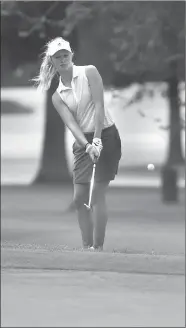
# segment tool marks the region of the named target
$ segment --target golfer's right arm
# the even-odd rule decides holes
[[[65,104],[60,97],[57,92],[55,92],[52,97],[52,101],[55,108],[61,117],[64,123],[70,130],[75,138],[82,147],[85,147],[88,142],[86,138],[81,130],[74,117],[68,108]]]

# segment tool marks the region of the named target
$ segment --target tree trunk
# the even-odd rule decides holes
[[[172,166],[176,166],[183,165],[184,161],[181,149],[181,133],[180,114],[178,88],[178,82],[176,77],[169,80],[169,95],[170,117],[170,127],[169,146],[167,164],[168,164]]]
[[[181,131],[180,118],[179,97],[178,86],[177,71],[177,67],[176,63],[171,63],[171,75],[168,81],[168,100],[169,98],[170,127],[169,144],[167,161],[165,165],[162,170],[162,183],[163,201],[170,202],[178,202],[178,188],[177,184],[178,172],[178,167],[184,164],[184,161],[181,148]]]
[[[177,177],[177,170],[168,166],[165,165],[162,169],[162,198],[163,202],[177,202],[178,200],[178,196]]]
[[[47,93],[46,110],[46,120],[45,131],[44,144],[40,168],[37,176],[34,183],[53,183],[68,184],[71,182],[71,178],[68,169],[65,151],[65,126],[62,120],[52,104],[52,96],[57,87],[58,79],[54,77],[51,87]]]

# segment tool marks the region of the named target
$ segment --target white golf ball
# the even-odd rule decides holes
[[[155,167],[154,164],[148,164],[147,168],[149,169],[147,170],[154,170]]]

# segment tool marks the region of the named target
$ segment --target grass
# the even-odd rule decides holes
[[[166,205],[162,203],[160,193],[157,189],[128,189],[110,188],[107,196],[109,219],[103,253],[81,251],[81,238],[75,212],[64,216],[63,211],[72,198],[72,189],[53,186],[46,187],[42,186],[18,187],[2,187],[2,209],[1,233],[2,253],[2,266],[7,267],[42,268],[77,270],[87,270],[128,272],[184,274],[184,253],[185,249],[184,222],[184,192],[180,191],[180,202],[176,204]]]

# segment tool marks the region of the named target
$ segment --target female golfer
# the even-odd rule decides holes
[[[57,74],[59,77],[59,85],[52,97],[52,101],[55,108],[61,117],[64,123],[70,130],[75,137],[75,141],[73,145],[74,163],[73,172],[74,196],[74,201],[77,211],[79,225],[81,232],[83,244],[83,248],[89,248],[93,250],[102,250],[104,242],[107,219],[107,212],[105,195],[110,181],[114,179],[117,173],[119,161],[121,157],[121,140],[117,129],[108,111],[104,109],[104,99],[102,79],[96,67],[91,65],[85,66],[75,66],[72,60],[73,54],[69,42],[60,37],[58,37],[47,43],[46,48],[38,77],[34,79],[38,87],[44,90],[49,90],[53,77]],[[96,163],[95,181],[92,200],[93,212],[87,209],[84,203],[88,204],[89,188],[92,173],[93,163]]]

